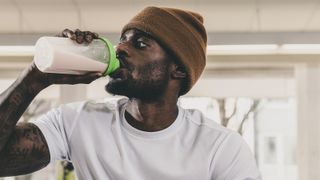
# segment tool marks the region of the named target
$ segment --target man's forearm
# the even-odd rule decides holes
[[[32,84],[25,79],[17,79],[9,88],[0,95],[0,151],[3,149],[17,122],[34,98],[41,90],[39,86]]]

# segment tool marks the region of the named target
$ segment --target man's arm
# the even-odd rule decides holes
[[[50,157],[48,147],[43,135],[36,125],[30,123],[21,123],[16,126],[13,131],[9,139],[4,148],[0,153],[0,177],[18,175],[30,173],[40,169],[46,166],[50,162]]]
[[[19,120],[23,113],[35,97],[42,89],[46,88],[49,84],[44,83],[45,76],[41,77],[35,68],[33,63],[29,68],[27,68],[9,88],[0,95],[0,176],[6,176],[27,173],[39,169],[39,166],[44,166],[48,164],[49,160],[49,155],[46,143],[42,138],[41,132],[33,125],[27,124],[16,126],[17,121]],[[41,149],[42,153],[36,155],[35,150]],[[39,155],[43,156],[39,159]],[[27,163],[29,167],[26,166]],[[24,167],[20,169],[23,165]]]
[[[49,161],[50,157],[47,145],[40,130],[35,125],[28,123],[26,124],[16,125],[21,116],[32,101],[40,91],[53,84],[89,84],[94,80],[102,76],[101,73],[93,73],[82,75],[69,75],[44,73],[40,72],[33,62],[18,78],[9,88],[0,95],[0,176],[10,176],[23,174],[33,172],[47,165]]]
[[[210,169],[211,179],[236,180],[234,179],[241,180],[261,180],[260,173],[253,155],[249,147],[244,140],[238,133],[234,132],[230,132],[219,145],[219,149],[215,151],[214,156],[212,160]]]
[[[88,84],[103,75],[100,73],[91,73],[83,75],[72,75],[58,74],[44,73],[40,71],[33,62],[27,69],[25,69],[15,82],[6,90],[0,95],[0,176],[8,176],[24,174],[33,172],[45,166],[49,163],[50,156],[47,144],[40,130],[34,125],[30,123],[27,123],[16,125],[21,116],[32,101],[40,91],[53,84]],[[68,37],[80,43],[90,43],[93,39],[99,36],[91,32],[82,32],[78,30],[75,32],[67,29],[62,32],[62,37]],[[78,41],[78,39],[85,39],[85,41]]]

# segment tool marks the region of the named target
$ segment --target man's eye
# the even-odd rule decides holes
[[[140,47],[146,47],[148,45],[142,41],[140,41],[138,42]]]
[[[142,41],[137,41],[136,45],[137,45],[138,48],[143,48],[147,46],[147,44]]]
[[[121,43],[125,42],[125,38],[120,38],[119,43]]]

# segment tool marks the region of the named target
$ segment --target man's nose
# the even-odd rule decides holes
[[[121,57],[119,58],[129,57],[130,53],[129,52],[129,42],[122,42],[124,43],[119,43],[116,47],[116,52],[117,56]]]

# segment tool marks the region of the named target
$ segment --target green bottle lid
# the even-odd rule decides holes
[[[107,39],[103,37],[98,38],[103,41],[106,45],[107,48],[109,52],[109,59],[107,61],[108,65],[104,73],[103,72],[103,76],[106,76],[112,73],[120,67],[120,63],[118,59],[116,57],[116,52],[111,42]]]

